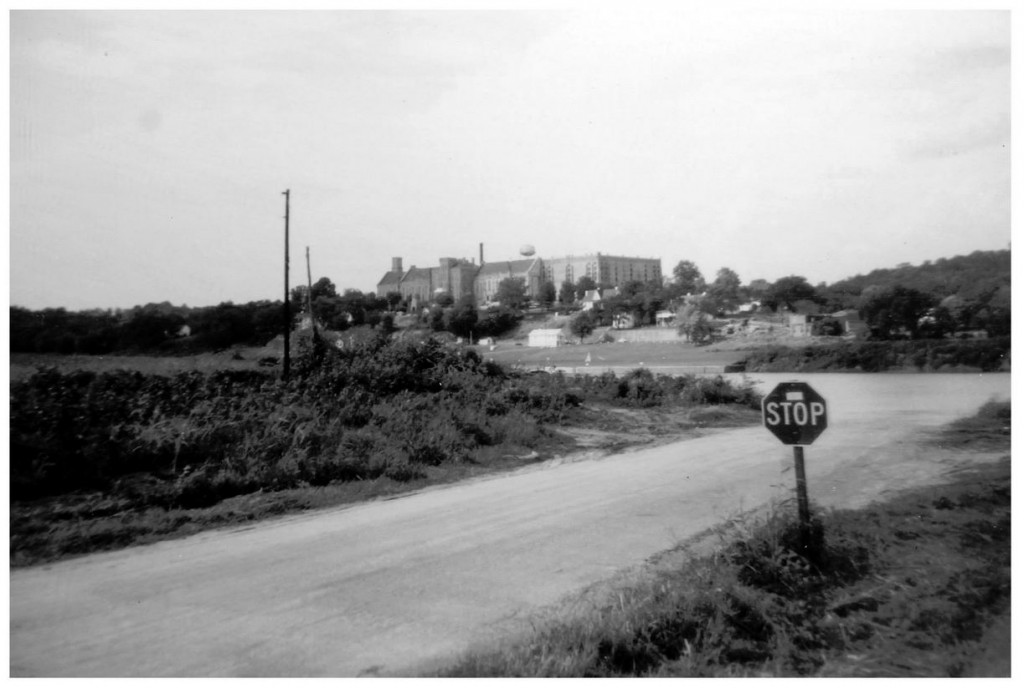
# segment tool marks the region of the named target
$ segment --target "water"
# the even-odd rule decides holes
[[[883,419],[887,416],[914,420],[923,425],[942,423],[972,414],[989,400],[1009,400],[1011,393],[1011,373],[946,374],[838,373],[796,374],[792,373],[748,373],[744,374],[723,374],[725,378],[735,383],[752,382],[760,393],[767,394],[780,382],[797,380],[807,383],[827,400],[829,421]]]

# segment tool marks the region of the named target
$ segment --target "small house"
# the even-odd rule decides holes
[[[856,338],[865,338],[869,333],[869,327],[861,318],[857,310],[847,309],[831,314],[831,317],[837,320],[843,327],[843,332],[845,336]]]
[[[560,329],[533,329],[528,336],[528,346],[533,347],[556,347],[564,345],[567,340]]]
[[[583,311],[588,311],[594,308],[601,300],[600,290],[594,289],[592,290],[586,290],[586,291],[581,301]]]

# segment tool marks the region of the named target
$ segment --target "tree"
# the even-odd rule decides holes
[[[699,269],[693,262],[684,260],[679,262],[673,269],[673,280],[676,287],[682,294],[695,294],[702,293],[706,287],[706,283]]]
[[[502,280],[498,285],[495,295],[494,300],[503,306],[514,309],[522,309],[527,300],[525,279],[509,277]]]
[[[464,296],[451,308],[445,311],[444,319],[445,329],[460,337],[470,337],[478,321],[478,314],[473,296]]]
[[[679,324],[677,328],[680,335],[684,335],[694,344],[705,344],[711,341],[715,331],[711,317],[700,302],[704,300],[700,297],[689,297],[676,313],[676,320]]]
[[[349,313],[345,308],[343,300],[338,297],[320,296],[315,299],[313,303],[313,313],[317,321],[328,329],[338,331],[346,330],[349,326]]]
[[[788,276],[778,280],[769,287],[762,299],[762,304],[777,312],[782,305],[793,311],[796,302],[805,300],[821,304],[821,298],[803,276]]]
[[[334,298],[338,296],[334,283],[328,277],[322,277],[312,284],[311,296],[314,303],[321,297]],[[291,290],[291,301],[302,309],[306,309],[307,299],[307,294],[311,290],[305,285],[299,285]]]
[[[595,328],[595,321],[593,315],[587,311],[582,311],[572,318],[570,322],[570,332],[582,341],[582,340],[593,332]]]
[[[907,333],[913,340],[917,338],[926,317],[936,304],[937,299],[915,289],[898,286],[883,291],[872,298],[863,306],[863,315],[865,320],[879,337],[887,340]]]
[[[753,279],[743,290],[749,300],[761,300],[770,287],[769,283],[764,279]]]
[[[925,316],[920,319],[919,335],[923,338],[936,339],[940,339],[955,333],[957,329],[956,320],[948,309],[940,305],[940,306],[930,309]]]
[[[478,319],[475,330],[478,337],[499,336],[511,330],[521,322],[522,316],[511,309],[499,306],[478,314]]]
[[[558,301],[565,306],[569,305],[575,302],[575,287],[571,281],[565,280],[561,285],[558,294]]]
[[[549,281],[545,281],[541,286],[538,296],[538,300],[542,307],[549,308],[553,304],[557,296],[556,289],[553,282]]]
[[[312,299],[315,300],[321,297],[338,297],[336,287],[332,281],[326,277],[322,277],[312,284]]]
[[[689,297],[677,312],[678,333],[686,336],[693,344],[703,344],[711,341],[715,329],[703,303],[704,299],[700,297]]]
[[[575,287],[575,295],[577,300],[582,300],[584,297],[587,291],[597,289],[598,285],[591,276],[583,275],[577,281]]]
[[[454,297],[449,292],[443,291],[435,294],[433,298],[433,303],[443,308],[446,308],[454,305],[455,301]]]
[[[403,303],[403,298],[400,292],[394,291],[389,291],[384,298],[390,311],[394,311],[398,309],[399,305]]]
[[[724,266],[718,271],[715,281],[708,287],[707,294],[709,302],[708,307],[716,313],[721,312],[733,312],[739,304],[740,297],[739,293],[741,284],[738,273]]]
[[[435,305],[430,308],[427,318],[428,323],[431,329],[435,331],[442,331],[446,329],[444,309],[436,305]]]

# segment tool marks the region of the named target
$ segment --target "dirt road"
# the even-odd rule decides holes
[[[532,611],[659,552],[739,512],[789,494],[792,488],[791,451],[762,429],[752,428],[590,461],[541,467],[389,500],[313,514],[11,572],[11,675],[16,676],[354,676],[362,674],[406,674],[512,628]],[[917,444],[921,432],[970,413],[992,397],[1009,398],[1009,374],[945,376],[802,375],[829,401],[830,428],[806,453],[811,501],[824,505],[858,505],[901,487],[935,480],[954,459],[953,454]],[[782,378],[763,375],[765,388]]]

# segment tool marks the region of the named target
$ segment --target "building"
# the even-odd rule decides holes
[[[542,261],[538,258],[531,258],[521,260],[489,263],[482,265],[474,280],[474,292],[478,304],[484,304],[494,300],[499,286],[503,280],[510,278],[523,280],[527,298],[533,298],[539,294],[542,281]]]
[[[375,287],[377,296],[382,297],[392,292],[397,292],[415,308],[428,304],[436,294],[443,292],[450,294],[456,301],[465,296],[474,294],[474,280],[480,267],[471,261],[446,257],[439,259],[438,267],[424,268],[410,267],[408,271],[403,271],[401,257],[393,257],[392,262],[392,269],[385,274]]]
[[[655,258],[625,257],[596,253],[586,255],[549,259],[544,259],[544,280],[552,282],[557,287],[567,280],[574,284],[582,277],[586,276],[592,278],[597,285],[613,286],[618,287],[632,281],[648,282],[655,281],[662,282],[661,259]]]
[[[560,329],[533,329],[528,335],[528,347],[557,347],[566,344],[566,338]]]
[[[861,339],[865,338],[870,334],[870,330],[868,326],[861,318],[858,310],[849,309],[836,312],[832,314],[832,318],[836,319],[842,326],[844,335],[854,338]]]
[[[542,284],[549,281],[557,288],[566,280],[575,284],[581,277],[590,276],[601,287],[618,287],[632,281],[650,282],[662,280],[661,259],[610,256],[601,253],[552,259],[533,257],[519,260],[484,263],[481,244],[480,264],[465,259],[441,258],[437,267],[419,268],[412,266],[406,271],[402,266],[402,257],[393,257],[390,271],[386,272],[376,286],[376,294],[381,298],[392,292],[399,293],[417,308],[430,302],[437,293],[447,292],[456,300],[471,294],[479,306],[493,300],[502,281],[511,277],[524,280],[526,296],[534,298],[539,294]]]

